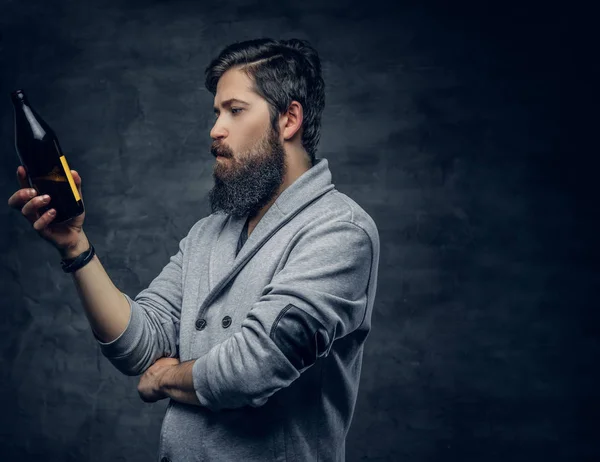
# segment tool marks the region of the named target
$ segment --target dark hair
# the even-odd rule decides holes
[[[210,63],[205,72],[206,77],[205,86],[214,96],[220,78],[226,71],[234,67],[239,67],[254,83],[254,90],[268,102],[272,127],[277,131],[277,120],[279,115],[287,111],[293,99],[298,101],[303,107],[302,138],[302,145],[309,155],[313,164],[320,136],[321,115],[325,105],[324,82],[322,77],[320,60],[317,52],[306,40],[294,39],[277,41],[269,38],[263,38],[234,43],[228,46]]]

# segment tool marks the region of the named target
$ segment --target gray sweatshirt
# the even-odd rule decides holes
[[[97,339],[103,354],[122,374],[140,375],[160,357],[178,357],[181,362],[194,360],[193,381],[200,407],[170,400],[162,423],[158,459],[164,462],[205,461],[247,462],[256,461],[345,461],[345,442],[357,398],[365,340],[369,334],[377,281],[380,247],[378,231],[374,221],[357,203],[333,187],[327,159],[321,158],[278,197],[237,253],[238,239],[247,219],[216,213],[199,220],[179,243],[179,250],[149,286],[132,299],[124,294],[132,309],[125,332],[108,344]]]

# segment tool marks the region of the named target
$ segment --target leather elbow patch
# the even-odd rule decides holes
[[[271,329],[270,337],[287,358],[294,366],[298,371],[314,364],[319,357],[328,354],[330,345],[330,338],[324,326],[315,318],[292,304],[288,304],[281,312],[275,321]]]

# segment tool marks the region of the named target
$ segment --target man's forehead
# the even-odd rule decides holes
[[[230,69],[222,75],[218,82],[215,97],[214,99],[215,105],[222,101],[228,101],[234,99],[249,102],[252,98],[256,96],[253,88],[251,79],[243,72],[237,69]]]

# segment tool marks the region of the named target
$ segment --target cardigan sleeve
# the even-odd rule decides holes
[[[100,347],[102,353],[118,370],[127,375],[138,375],[144,373],[146,369],[152,365],[155,360],[161,357],[178,357],[178,349],[179,326],[182,301],[182,268],[188,235],[180,240],[178,252],[170,258],[169,262],[154,280],[133,299],[127,295],[123,293],[130,305],[130,316],[128,324],[120,336],[108,343],[102,342],[92,330],[94,336]]]
[[[335,340],[347,335],[361,325],[365,315],[368,297],[367,293],[373,257],[373,242],[364,229],[351,221],[336,221],[313,226],[303,230],[289,254],[284,266],[264,289],[260,298],[253,306],[242,323],[241,330],[213,348],[205,355],[195,360],[192,371],[195,392],[201,405],[214,411],[245,406],[261,406],[277,391],[288,386],[319,359],[328,355]]]

